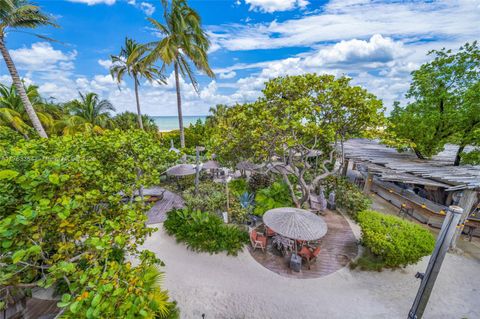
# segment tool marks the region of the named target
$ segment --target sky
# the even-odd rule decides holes
[[[444,1],[390,1],[342,0],[323,1],[309,0],[190,0],[188,4],[200,13],[203,26],[210,38],[209,62],[216,75],[213,79],[196,72],[200,85],[198,94],[187,80],[181,79],[184,115],[204,115],[216,104],[230,105],[252,101],[259,97],[265,82],[274,77],[311,72],[350,76],[353,84],[362,86],[382,99],[388,112],[396,100],[406,103],[405,94],[408,89],[412,71],[431,58],[427,53],[437,48],[458,49],[463,43],[480,39],[480,0]],[[156,41],[160,38],[146,17],[151,17],[162,21],[163,11],[160,0],[36,0],[36,4],[55,18],[59,28],[44,27],[36,31],[57,41],[48,42],[25,32],[10,32],[7,36],[7,46],[25,82],[37,85],[42,96],[56,102],[64,102],[78,97],[78,93],[94,92],[113,103],[117,113],[136,110],[132,81],[127,79],[118,85],[109,74],[110,56],[118,54],[127,36],[141,43]],[[153,116],[177,114],[174,78],[170,67],[166,70],[167,84],[163,85],[141,81],[140,100],[143,112]],[[9,84],[10,78],[2,60],[0,67],[0,82]]]

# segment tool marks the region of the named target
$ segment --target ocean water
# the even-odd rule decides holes
[[[175,130],[179,129],[178,120],[178,116],[151,116],[151,117],[155,122],[160,130],[164,131],[169,130]],[[191,125],[191,124],[195,124],[200,119],[203,123],[204,122],[206,118],[206,116],[199,115],[201,116],[183,116],[183,121],[184,127],[187,127]]]

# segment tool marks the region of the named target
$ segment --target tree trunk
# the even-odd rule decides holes
[[[5,39],[2,37],[0,37],[0,50],[10,74],[12,78],[13,83],[25,109],[34,128],[42,138],[49,138],[43,127],[30,101],[29,100],[23,85],[16,68],[5,45]]]
[[[143,124],[141,111],[139,98],[138,87],[138,80],[136,75],[134,75],[134,83],[136,102],[137,112],[137,116],[139,127],[142,130],[144,130]]]
[[[176,84],[177,103],[178,115],[179,124],[180,136],[180,144],[181,148],[185,148],[185,141],[184,130],[183,121],[182,110],[181,101],[180,88],[179,77],[178,64],[174,63],[175,80]]]
[[[460,164],[461,158],[461,154],[463,151],[465,147],[464,145],[460,145],[457,151],[456,156],[454,162],[454,166],[459,166]]]
[[[418,150],[414,148],[413,150],[415,154],[417,157],[417,158],[421,159],[425,159],[425,158],[422,153]]]

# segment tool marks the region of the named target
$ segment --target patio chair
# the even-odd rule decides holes
[[[267,245],[267,237],[263,236],[258,234],[256,230],[252,230],[250,234],[250,239],[252,246],[254,250],[258,248],[262,249],[262,250],[264,253]]]
[[[319,255],[321,250],[320,246],[316,246],[318,247],[314,249],[313,252],[308,248],[305,246],[304,245],[298,254],[306,261],[308,269],[310,270],[312,261],[313,262],[316,261],[317,256]]]
[[[265,225],[266,232],[266,236],[268,237],[272,237],[276,235],[276,232],[274,231],[270,228],[266,226]]]

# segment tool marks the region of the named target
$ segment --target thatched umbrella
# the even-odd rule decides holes
[[[306,210],[288,207],[284,207],[268,210],[263,217],[263,223],[274,231],[282,236],[297,240],[311,241],[321,239],[327,232],[327,225],[322,218]]]
[[[203,164],[202,169],[211,170],[216,169],[220,169],[220,166],[218,162],[213,160],[210,160],[204,163]]]
[[[267,169],[272,172],[280,174],[282,174],[284,173],[288,175],[291,174],[293,174],[293,169],[288,165],[282,162],[275,162],[267,164]]]
[[[166,174],[169,176],[175,176],[179,177],[183,176],[192,175],[196,173],[195,167],[193,165],[189,164],[181,164],[173,166],[168,169],[167,168]]]
[[[243,162],[239,162],[236,166],[237,169],[243,171],[253,171],[257,170],[261,168],[261,166],[248,161],[241,161]]]

